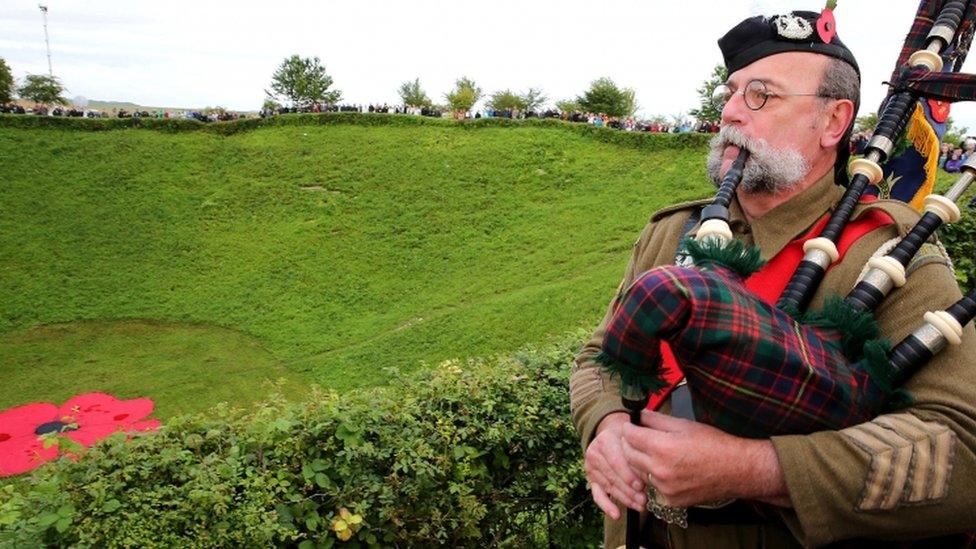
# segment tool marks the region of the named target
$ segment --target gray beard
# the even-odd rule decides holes
[[[719,133],[710,141],[710,151],[706,164],[709,175],[717,187],[721,180],[720,174],[723,152],[727,146],[734,145],[749,151],[750,155],[744,167],[742,180],[738,188],[748,194],[779,194],[792,190],[807,174],[810,168],[803,156],[797,151],[789,148],[779,149],[772,147],[764,140],[746,137],[736,126],[724,126]]]

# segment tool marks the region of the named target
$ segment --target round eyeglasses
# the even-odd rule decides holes
[[[808,96],[826,98],[831,97],[817,93],[778,93],[769,91],[763,81],[758,79],[749,81],[743,89],[734,92],[727,84],[721,84],[716,87],[712,94],[711,99],[713,106],[721,111],[734,94],[741,94],[745,104],[748,108],[754,111],[760,110],[770,98],[776,97],[799,96]]]

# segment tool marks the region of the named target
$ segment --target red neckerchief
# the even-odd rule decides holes
[[[763,301],[771,305],[777,301],[803,257],[803,243],[819,234],[828,221],[829,216],[825,215],[806,233],[789,243],[760,269],[746,280],[745,285]],[[845,255],[851,245],[863,236],[875,229],[893,224],[894,220],[886,213],[877,209],[871,209],[847,225],[842,233],[838,246],[839,258],[828,269],[832,268],[843,261]],[[683,380],[683,375],[667,342],[661,341],[661,348],[663,372],[667,387],[656,394],[651,395],[647,408],[656,411],[668,398],[673,390]],[[872,202],[877,198],[867,195],[861,202]]]

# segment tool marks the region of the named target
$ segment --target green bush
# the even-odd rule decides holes
[[[132,128],[139,128],[152,129],[168,133],[175,133],[200,130],[208,125],[195,120],[185,119],[127,118],[123,119],[117,118],[93,119],[66,117],[36,116],[30,115],[0,115],[0,127],[19,128],[23,129],[42,128],[83,131],[102,131]]]
[[[470,129],[509,127],[535,127],[560,128],[603,141],[650,151],[672,149],[704,149],[712,134],[687,133],[679,134],[665,134],[642,132],[627,132],[603,127],[598,128],[588,124],[567,122],[555,119],[535,119],[515,120],[499,118],[486,118],[457,121],[449,119],[402,115],[340,112],[336,113],[307,113],[289,114],[264,118],[252,118],[206,124],[195,120],[177,119],[136,118],[90,119],[46,116],[0,115],[0,127],[29,128],[48,128],[84,131],[100,131],[130,128],[142,128],[174,133],[192,131],[205,131],[227,136],[264,127],[330,125],[391,126],[395,127],[426,126],[459,126]]]
[[[219,407],[208,416],[187,416],[170,420],[159,432],[125,441],[118,436],[90,448],[77,463],[63,458],[0,488],[0,542],[15,546],[50,545],[275,546],[328,547],[349,536],[348,546],[594,546],[600,534],[599,519],[585,486],[579,446],[569,418],[567,388],[571,351],[565,345],[557,350],[527,352],[512,359],[450,362],[396,386],[338,396],[322,393],[298,406],[271,402],[247,413]]]
[[[939,238],[946,247],[953,262],[956,277],[964,293],[976,286],[976,218],[976,208],[965,207],[968,203],[976,197],[976,191],[971,189],[956,201],[962,212],[962,219],[956,223],[943,225],[939,230]],[[937,177],[935,192],[943,195],[959,179],[961,174],[952,174],[939,170]]]
[[[947,249],[953,261],[956,277],[964,292],[976,286],[976,221],[975,217],[976,213],[972,209],[963,212],[963,218],[957,223],[944,226],[940,231],[940,237]]]

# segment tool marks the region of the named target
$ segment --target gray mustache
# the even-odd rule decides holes
[[[711,146],[723,148],[727,146],[732,145],[748,150],[750,154],[755,154],[757,146],[753,139],[746,136],[734,126],[724,126],[720,131],[712,140]]]

